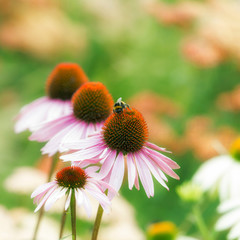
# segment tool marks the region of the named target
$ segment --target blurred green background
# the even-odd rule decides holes
[[[19,206],[25,207],[32,211],[34,207],[29,196],[13,194],[8,192],[3,186],[4,181],[17,168],[21,166],[34,166],[40,157],[40,149],[44,144],[28,141],[29,132],[16,135],[13,130],[14,118],[22,106],[40,97],[45,95],[45,82],[52,69],[60,62],[75,62],[81,65],[91,81],[101,81],[106,85],[115,100],[121,97],[127,102],[137,95],[141,100],[141,94],[147,91],[167,99],[177,106],[181,113],[174,117],[164,114],[153,113],[159,121],[167,122],[178,139],[184,139],[183,150],[175,153],[173,149],[160,141],[155,143],[167,148],[174,153],[170,155],[182,168],[176,172],[180,177],[180,181],[169,179],[169,192],[164,189],[155,181],[155,197],[148,199],[143,189],[129,191],[126,183],[121,190],[121,194],[136,208],[136,219],[140,227],[145,231],[148,225],[153,222],[167,220],[172,221],[181,228],[191,210],[190,206],[182,203],[175,191],[176,186],[189,179],[204,159],[200,159],[195,153],[195,148],[188,147],[186,136],[187,122],[197,116],[204,116],[211,121],[210,129],[214,138],[220,126],[226,126],[237,135],[239,128],[239,111],[226,111],[218,106],[216,102],[220,94],[232,91],[239,83],[239,72],[238,63],[231,58],[210,67],[203,67],[186,59],[181,51],[182,39],[193,29],[194,24],[187,28],[161,23],[146,10],[145,3],[134,0],[130,1],[103,2],[91,1],[39,1],[11,1],[7,3],[0,1],[2,12],[0,20],[1,27],[0,32],[0,126],[1,132],[0,149],[1,153],[0,160],[0,189],[1,193],[0,204],[10,209]],[[62,24],[61,34],[51,35],[48,28],[41,28],[40,14],[56,19],[52,24],[56,23],[56,29],[60,29]],[[211,230],[217,216],[215,209],[217,202],[213,202],[202,211]],[[57,45],[53,52],[49,50],[44,39],[49,34],[51,38],[52,46]],[[197,234],[195,227],[186,227],[187,234]],[[39,13],[36,18],[25,19],[28,13],[33,15]],[[92,228],[91,224],[86,224],[86,231]],[[74,38],[74,43],[68,42],[69,38]],[[225,239],[223,234],[217,239]],[[32,20],[34,25],[28,23]],[[195,138],[201,137],[196,134]]]

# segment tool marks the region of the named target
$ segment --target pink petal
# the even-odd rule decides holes
[[[83,204],[83,194],[81,190],[79,189],[75,189],[75,196],[77,204],[79,207]]]
[[[167,152],[171,153],[169,152],[171,151],[168,151],[164,148],[162,148],[152,143],[148,142],[145,143],[146,146],[151,148],[155,150]]]
[[[56,185],[56,181],[52,181],[54,182],[49,182],[42,185],[35,189],[33,193],[31,194],[31,198],[33,198],[38,195],[42,193],[43,192],[47,191],[49,189],[53,186]]]
[[[117,155],[116,151],[109,151],[109,155],[105,158],[100,170],[99,174],[100,176],[100,178],[102,178],[106,177],[111,170],[114,162],[115,162],[116,156]]]
[[[90,202],[88,198],[84,192],[81,193],[83,193],[82,197],[83,195],[83,205],[85,209],[88,216],[89,218],[91,215],[91,207]]]
[[[136,167],[133,161],[134,161],[132,154],[131,153],[127,155],[127,161],[128,177],[128,181],[129,189],[132,190],[136,176],[137,172]]]
[[[44,208],[47,212],[57,200],[64,196],[67,190],[67,188],[57,188],[46,201],[44,207]]]
[[[105,211],[108,211],[108,208],[110,204],[110,202],[106,195],[102,192],[95,186],[92,184],[90,184],[88,183],[85,188],[85,190],[95,198],[101,205]]]
[[[68,154],[64,155],[61,156],[61,160],[62,159],[65,161],[81,161],[86,159],[97,158],[100,156],[104,149],[101,148],[97,146],[95,147],[84,150],[80,150],[73,153]]]
[[[69,192],[65,205],[65,212],[69,207],[71,199],[72,189],[70,189]]]
[[[113,166],[109,183],[116,191],[119,191],[120,187],[121,187],[124,175],[124,157],[122,153],[120,152],[116,158],[115,162]],[[111,194],[109,194],[110,198],[115,197]]]
[[[161,159],[155,155],[154,154],[150,155],[149,156],[148,152],[144,152],[145,156],[146,156],[150,158],[158,165],[161,170],[173,178],[178,179],[179,179],[179,176],[172,170],[170,166],[166,165],[168,164],[166,163]]]
[[[164,155],[158,152],[148,148],[144,147],[142,148],[147,151],[150,155],[153,155],[159,158],[163,161],[169,166],[173,169],[179,169],[180,167],[177,163],[172,160]]]
[[[146,193],[148,197],[153,196],[154,196],[154,189],[152,177],[150,172],[147,166],[143,160],[141,159],[137,153],[135,153],[135,159],[139,175],[140,179],[142,183]]]
[[[144,154],[140,153],[139,154],[139,155],[141,158],[145,163],[150,170],[153,175],[157,180],[160,184],[168,190],[169,190],[169,189],[166,184],[163,180],[161,175],[156,164],[152,161],[148,159],[147,158]]]
[[[80,140],[76,141],[72,141],[64,144],[64,147],[70,149],[83,149],[90,148],[92,147],[100,144],[104,142],[102,142],[102,137],[98,134],[97,136],[89,137],[85,139],[83,138]]]
[[[45,122],[32,129],[32,131],[34,131],[30,137],[28,138],[31,140],[36,140],[41,142],[50,140],[53,137],[60,131],[69,126],[69,124],[73,123],[75,119],[74,119],[72,115],[70,115],[58,119],[52,120],[54,121]]]
[[[43,205],[50,196],[55,190],[58,186],[56,185],[52,187],[46,194],[43,198],[42,200],[38,205],[34,212],[37,212]]]
[[[73,128],[74,124],[73,122],[72,124],[68,125],[68,126],[61,130],[53,137],[48,142],[41,150],[43,154],[48,154],[49,156],[53,156],[54,154],[58,152],[61,144],[61,142],[65,135]]]

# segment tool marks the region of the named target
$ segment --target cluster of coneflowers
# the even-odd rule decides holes
[[[38,187],[31,195],[37,205],[35,212],[41,209],[33,239],[36,238],[38,227],[44,210],[49,210],[54,203],[59,199],[66,195],[65,209],[71,208],[72,232],[72,239],[76,239],[76,205],[84,207],[88,215],[92,214],[89,199],[89,194],[99,202],[99,206],[92,234],[92,239],[97,239],[98,232],[103,212],[109,211],[112,199],[118,192],[122,184],[125,172],[128,177],[129,190],[134,186],[139,189],[139,178],[148,197],[154,196],[153,175],[160,184],[167,189],[165,173],[176,179],[180,177],[172,170],[179,168],[178,164],[161,153],[167,150],[147,141],[148,135],[147,124],[139,111],[129,106],[119,99],[115,104],[112,97],[105,86],[99,82],[89,82],[81,67],[76,64],[68,63],[58,64],[47,80],[46,89],[47,96],[38,99],[23,108],[17,118],[15,127],[16,133],[29,129],[32,133],[29,139],[47,143],[41,150],[43,154],[47,154],[52,157],[52,167],[49,175],[48,182]],[[61,160],[69,162],[69,166],[62,169],[56,174],[54,181],[50,181],[56,160],[59,154]],[[60,238],[62,234],[63,223],[62,222]]]

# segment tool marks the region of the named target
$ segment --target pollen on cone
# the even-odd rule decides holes
[[[73,96],[72,101],[73,105],[73,109],[75,117],[88,123],[94,123],[101,122],[107,119],[107,117],[111,114],[113,107],[113,101],[112,97],[105,86],[102,83],[98,82],[88,82],[78,89]]]
[[[124,109],[123,113],[115,113],[110,116],[106,121],[103,128],[103,132],[104,140],[110,149],[116,150],[125,154],[126,153],[135,152],[141,149],[148,137],[148,132],[147,125],[143,117],[140,112],[135,109]]]
[[[49,76],[47,80],[46,87],[46,91],[48,96],[53,99],[70,100],[73,94],[80,86],[88,81],[88,79],[86,75],[82,69],[78,64],[72,63],[61,63],[56,66]]]
[[[79,167],[73,166],[69,166],[71,167],[66,167],[59,171],[56,175],[56,181],[57,181],[59,186],[70,188],[81,188],[85,185],[87,177],[87,176],[84,170]]]

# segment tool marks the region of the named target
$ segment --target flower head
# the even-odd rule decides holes
[[[103,130],[103,138],[105,142],[109,147],[109,148],[118,152],[122,152],[123,154],[132,153],[139,151],[143,146],[146,141],[148,136],[148,132],[147,125],[142,115],[135,109],[130,110],[126,110],[119,114],[117,113],[111,115],[107,120],[104,125]]]
[[[230,153],[233,158],[237,161],[240,161],[240,138],[239,138],[235,140],[232,144],[230,148]]]
[[[46,85],[46,92],[49,97],[49,98],[53,99],[70,100],[75,91],[82,85],[88,81],[87,77],[81,68],[80,68],[78,64],[70,63],[62,63],[57,65],[48,78]]]
[[[240,164],[239,159],[240,153],[239,155],[240,150],[239,139],[237,139],[233,144],[230,152],[231,154],[227,154],[215,157],[205,162],[197,171],[193,177],[193,182],[201,187],[204,191],[212,193],[217,193],[219,196],[221,201],[231,198],[240,197],[240,190],[239,186],[240,178]]]
[[[27,105],[22,108],[19,114],[16,118],[15,131],[18,133],[28,129],[32,131],[33,127],[46,121],[50,121],[63,116],[67,115],[72,112],[71,99],[74,92],[83,84],[88,81],[87,77],[80,66],[76,64],[72,63],[62,63],[57,65],[48,78],[46,85],[46,90],[47,96],[38,99]]]
[[[68,209],[72,193],[74,192],[77,204],[84,207],[88,215],[92,214],[91,213],[91,207],[89,202],[88,193],[92,196],[100,203],[104,210],[108,211],[110,205],[110,201],[104,193],[104,189],[109,189],[110,191],[114,191],[108,184],[100,180],[93,177],[94,174],[97,168],[95,167],[91,167],[84,170],[84,169],[74,166],[66,167],[61,170],[57,173],[54,181],[44,184],[40,186],[32,193],[31,198],[34,198],[34,203],[37,203],[38,206],[35,210],[35,212],[39,210],[43,205],[46,211],[49,210],[56,201],[65,195],[67,195],[67,198],[65,206],[65,210]]]
[[[128,181],[130,190],[134,185],[139,190],[139,185],[138,176],[139,176],[148,197],[153,196],[154,194],[152,175],[156,178],[161,185],[168,189],[165,183],[167,179],[164,172],[174,178],[179,179],[178,175],[171,169],[175,169],[179,168],[178,164],[173,161],[169,158],[158,152],[159,151],[167,151],[163,148],[161,148],[147,141],[148,132],[146,122],[140,113],[135,109],[125,108],[121,113],[113,113],[106,121],[102,129],[102,131],[84,140],[70,142],[64,145],[64,146],[70,150],[75,150],[74,153],[67,154],[61,157],[63,160],[72,161],[76,164],[82,163],[88,164],[100,162],[102,164],[99,175],[118,191],[122,184],[124,173],[126,163],[128,174]]]
[[[112,110],[113,104],[113,100],[106,87],[102,83],[96,82],[90,82],[86,83],[76,91],[72,98],[73,111],[69,114],[65,116],[59,118],[52,121],[46,122],[42,124],[37,126],[34,130],[33,134],[30,136],[30,140],[45,141],[49,141],[42,149],[42,154],[54,155],[58,151],[62,152],[66,150],[64,144],[70,141],[77,141],[97,132],[99,132],[103,125],[106,119],[110,114]]]
[[[72,100],[74,116],[78,119],[83,121],[87,123],[97,123],[105,121],[107,118],[111,113],[113,105],[113,101],[112,97],[105,86],[102,83],[98,82],[92,82],[82,86],[73,96]]]
[[[177,228],[174,223],[165,221],[166,222],[160,222],[152,224],[148,227],[147,232],[148,240],[174,240],[176,239],[177,231],[178,233]]]

